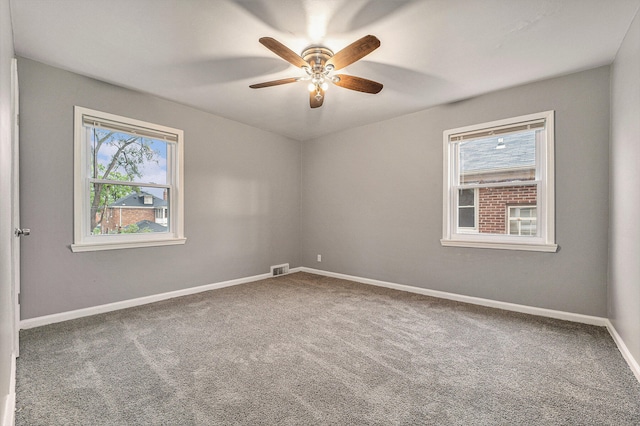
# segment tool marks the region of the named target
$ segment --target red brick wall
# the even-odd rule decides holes
[[[479,233],[507,234],[507,205],[536,205],[536,185],[523,185],[520,186],[480,188],[478,191],[479,215]]]
[[[102,228],[104,233],[114,232],[118,232],[119,226],[125,227],[143,220],[148,220],[155,223],[155,208],[135,208],[137,209],[127,208],[120,209],[118,208],[109,208],[107,211],[103,220]],[[120,213],[122,213],[122,220],[120,223]]]

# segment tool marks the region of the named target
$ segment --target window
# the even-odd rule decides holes
[[[184,244],[183,225],[183,201],[182,174],[183,132],[180,130],[75,106],[74,159],[74,243],[71,247],[74,252],[178,244]]]
[[[478,224],[477,215],[478,210],[477,203],[477,189],[473,188],[466,189],[458,189],[458,230],[461,232],[477,232],[477,222]]]
[[[166,207],[161,209],[156,209],[155,220],[155,222],[162,225],[167,226],[167,211]]]
[[[508,235],[526,235],[533,236],[537,234],[537,229],[536,206],[508,206]]]
[[[540,113],[444,131],[444,187],[443,232],[442,245],[449,246],[556,252],[554,220],[554,111]]]

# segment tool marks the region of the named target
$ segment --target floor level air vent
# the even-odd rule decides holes
[[[289,273],[289,265],[287,262],[286,264],[271,266],[271,276],[277,276],[287,274]]]

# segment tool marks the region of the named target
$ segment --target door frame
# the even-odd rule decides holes
[[[17,358],[19,355],[20,308],[20,239],[14,231],[20,228],[20,205],[19,192],[20,188],[19,179],[19,91],[17,67],[17,59],[13,58],[11,62],[11,133],[12,155],[11,197],[12,223],[11,264],[11,291],[14,309],[13,315],[14,345],[14,353]]]

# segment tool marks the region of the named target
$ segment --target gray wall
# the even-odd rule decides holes
[[[300,147],[298,142],[171,102],[104,83],[25,59],[20,58],[18,64],[20,82],[21,158],[21,222],[33,232],[22,242],[22,318],[26,319],[269,272],[270,265],[289,262],[293,268],[299,264]],[[73,238],[73,105],[81,106],[182,129],[185,133],[185,234],[188,239],[186,245],[79,253],[72,253],[69,248]]]
[[[631,27],[619,51],[612,67],[612,97],[611,148],[610,197],[611,209],[610,232],[609,283],[608,292],[610,320],[637,361],[640,362],[640,222],[636,221],[633,212],[640,212],[640,192],[638,188],[640,181],[640,16],[636,15]]]
[[[609,79],[609,67],[602,67],[580,73],[505,90],[319,138],[302,145],[302,266],[442,291],[589,315],[606,316],[608,197]],[[443,130],[552,109],[556,111],[556,237],[561,251],[553,253],[442,247],[439,241],[442,235]],[[316,254],[322,254],[322,263],[316,261]]]
[[[11,128],[11,61],[13,57],[13,41],[8,0],[0,0],[0,424],[5,417],[5,403],[12,389],[10,389],[14,331],[13,326],[14,307],[11,298],[11,243],[12,239],[11,200],[11,159],[12,155]]]

